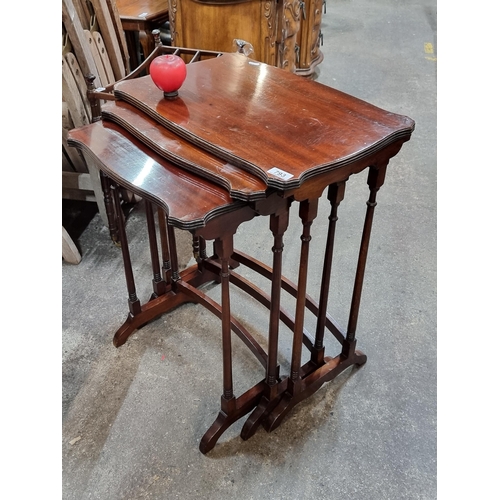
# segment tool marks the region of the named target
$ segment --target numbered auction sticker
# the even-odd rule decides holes
[[[280,169],[276,167],[273,167],[273,168],[267,171],[267,173],[271,174],[279,178],[284,180],[288,180],[293,177],[293,174],[291,174]]]

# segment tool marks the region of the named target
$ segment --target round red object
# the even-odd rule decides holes
[[[178,90],[182,85],[186,77],[186,64],[180,57],[172,54],[157,56],[151,63],[149,69],[151,77],[156,86],[166,94],[166,97],[170,95],[176,95]]]

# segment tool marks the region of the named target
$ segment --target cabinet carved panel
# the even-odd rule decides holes
[[[290,71],[294,73],[296,65],[296,58],[297,34],[300,28],[301,4],[303,3],[299,0],[283,0],[282,9],[282,14],[280,20],[282,22],[281,35],[280,57],[277,66]]]
[[[320,49],[320,44],[322,40],[321,35],[321,25],[323,9],[325,0],[311,0],[303,5],[303,17],[301,21],[301,28],[297,37],[298,39],[299,55],[296,69],[296,73],[303,75],[308,75],[314,72],[314,68],[323,60],[323,55]]]
[[[242,39],[252,44],[254,52],[250,57],[256,60],[294,72],[304,71],[307,60],[302,61],[301,56],[306,53],[314,54],[308,59],[319,62],[319,27],[321,22],[322,0],[306,0],[318,8],[314,8],[300,0],[168,0],[172,45],[199,49],[230,52],[234,51],[233,39]],[[312,17],[317,10],[319,14],[315,16],[311,29],[304,27],[304,10],[310,11]],[[305,15],[308,21],[310,16]]]

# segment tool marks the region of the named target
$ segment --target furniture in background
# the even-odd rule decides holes
[[[319,48],[323,43],[323,36],[321,30],[322,15],[326,12],[326,0],[306,0],[302,9],[302,17],[299,31],[297,37],[298,57],[297,55],[295,73],[304,76],[308,76],[314,73],[315,67],[323,61],[323,54]]]
[[[319,47],[322,42],[320,27],[323,9],[323,0],[244,0],[236,2],[229,0],[168,0],[172,45],[186,47],[194,47],[207,50],[230,52],[234,52],[233,39],[242,39],[253,45],[254,53],[251,57],[258,61],[306,76],[312,74],[316,66],[322,61],[323,57]]]
[[[148,57],[155,48],[155,41],[152,33],[154,29],[158,29],[167,22],[169,18],[168,9],[168,0],[116,0],[116,6],[118,10],[123,29],[125,31],[130,59],[131,70],[137,68],[141,62],[138,52],[138,45],[136,41],[136,35],[142,48],[144,60]]]
[[[108,223],[99,173],[92,165],[85,162],[74,148],[68,147],[67,138],[70,130],[90,123],[92,119],[91,109],[87,94],[86,75],[93,74],[96,87],[104,87],[125,77],[130,72],[128,51],[123,31],[114,0],[62,0],[62,7],[62,150],[62,199],[96,202],[101,218],[106,226]],[[77,263],[82,259],[76,246],[63,226],[63,257],[66,262]]]

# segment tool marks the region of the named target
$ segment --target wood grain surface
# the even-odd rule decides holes
[[[200,148],[183,139],[164,127],[159,126],[152,118],[123,101],[111,101],[102,106],[102,119],[114,122],[122,126],[149,147],[168,160],[190,171],[208,179],[225,188],[233,198],[248,201],[264,198],[266,194],[266,185],[262,180]]]
[[[279,189],[297,188],[307,179],[372,155],[393,143],[409,140],[414,127],[414,121],[408,117],[388,112],[354,97],[316,82],[308,80],[268,65],[250,60],[239,54],[225,54],[218,58],[199,62],[187,67],[187,77],[176,100],[166,100],[149,76],[118,83],[114,92],[116,97],[130,103],[173,132],[202,148],[235,165],[247,170],[261,179],[269,186]]]
[[[243,202],[232,200],[227,190],[172,164],[142,144],[130,134],[114,123],[108,122],[98,122],[88,126],[70,130],[68,137],[68,144],[79,148],[94,161],[99,168],[122,186],[158,205],[165,210],[169,217],[169,223],[181,229],[191,230],[205,226],[207,222],[220,215],[237,210],[246,206]]]

